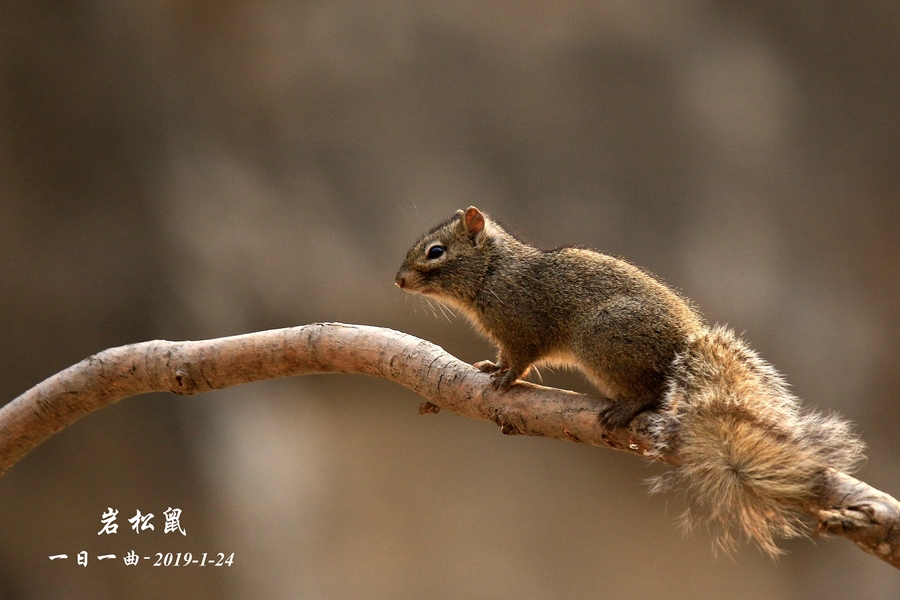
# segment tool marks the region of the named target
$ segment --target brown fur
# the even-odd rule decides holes
[[[656,433],[661,445],[671,444],[682,466],[654,481],[654,491],[676,487],[683,490],[689,506],[682,520],[686,526],[705,520],[722,550],[731,550],[736,542],[731,527],[736,524],[770,556],[780,553],[774,542],[774,536],[793,537],[807,532],[800,506],[817,496],[826,467],[848,472],[862,459],[862,444],[852,435],[846,422],[836,417],[802,411],[798,400],[788,391],[782,377],[728,329],[718,327],[694,337],[688,349],[676,359],[670,388],[662,407],[667,419],[661,419]]]
[[[426,233],[411,249],[395,279],[400,288],[434,297],[458,308],[498,347],[497,363],[479,363],[480,368],[492,373],[494,387],[505,390],[539,363],[577,367],[615,403],[600,417],[605,426],[624,427],[639,411],[660,409],[657,434],[661,448],[670,444],[683,466],[655,482],[654,490],[680,486],[687,491],[689,505],[686,520],[705,513],[722,549],[733,546],[732,524],[737,524],[769,554],[777,554],[772,535],[792,536],[803,530],[797,506],[814,495],[825,467],[848,469],[861,455],[861,446],[839,419],[800,413],[798,402],[787,390],[779,375],[730,332],[719,328],[709,330],[688,302],[657,279],[625,261],[589,250],[566,247],[544,252],[524,244],[472,206]]]

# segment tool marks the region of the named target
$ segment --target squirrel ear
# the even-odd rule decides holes
[[[474,239],[476,237],[485,229],[485,217],[476,207],[470,206],[466,211],[463,219],[466,230],[470,238]]]

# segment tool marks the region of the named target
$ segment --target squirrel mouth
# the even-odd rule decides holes
[[[431,285],[423,278],[421,274],[413,270],[401,268],[395,276],[395,285],[406,292],[436,297],[444,296],[442,290]]]
[[[406,292],[416,294],[430,296],[437,296],[439,295],[438,291],[422,286],[420,282],[406,278],[397,278],[395,284],[401,289]]]

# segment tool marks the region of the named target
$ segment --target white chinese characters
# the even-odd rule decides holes
[[[120,557],[126,566],[136,566],[141,559],[153,567],[170,567],[195,566],[230,567],[234,562],[234,552],[205,552],[196,554],[184,551],[156,552],[149,555],[140,555],[132,549]],[[154,513],[136,510],[134,516],[127,519],[131,530],[137,535],[149,531],[157,531],[153,521]],[[162,534],[179,533],[186,537],[186,532],[181,522],[182,510],[170,506],[162,513],[165,519]],[[112,536],[118,533],[117,518],[120,510],[108,506],[101,514],[101,528],[96,535]],[[87,567],[89,559],[88,551],[82,550],[75,555],[78,566]],[[60,553],[49,555],[49,560],[63,562],[69,560],[70,554]],[[117,559],[117,554],[110,554],[95,555],[94,560],[104,561]]]
[[[179,532],[186,537],[186,532],[180,522],[182,509],[169,507],[163,513],[165,517],[164,534]],[[154,513],[148,513],[144,514],[139,510],[137,510],[134,517],[129,518],[128,521],[136,534],[148,530],[155,530],[155,526],[151,522],[154,517]],[[107,535],[117,534],[118,524],[115,522],[119,511],[110,507],[102,514],[101,521],[102,527],[98,535],[108,534]]]

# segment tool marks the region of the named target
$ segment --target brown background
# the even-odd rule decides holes
[[[394,327],[433,340],[467,361],[492,354],[459,317],[448,322],[392,285],[404,252],[421,230],[474,203],[538,246],[580,244],[625,256],[679,286],[702,307],[709,321],[730,323],[783,372],[807,403],[848,415],[871,448],[861,478],[894,495],[900,494],[897,349],[900,345],[900,15],[896,1],[833,3],[746,1],[373,2],[209,1],[63,2],[4,0],[0,12],[0,389],[6,399],[103,347],[156,338],[193,339],[327,320]],[[364,378],[323,376],[249,386],[196,398],[140,397],[90,416],[41,446],[0,480],[0,598],[601,598],[897,598],[900,573],[841,540],[785,542],[788,554],[775,565],[748,547],[732,559],[712,557],[705,532],[685,538],[673,523],[680,509],[674,497],[649,498],[642,480],[661,469],[625,455],[556,441],[503,437],[495,427],[449,415],[417,416],[418,398],[393,384]],[[50,553],[123,554],[235,552],[234,567],[153,568],[148,564],[49,562]],[[162,511],[181,507],[186,538],[162,535]],[[156,513],[157,531],[134,534],[125,521],[137,510]],[[97,536],[107,506],[119,509],[119,534]],[[588,389],[577,377],[551,375],[547,383]]]

